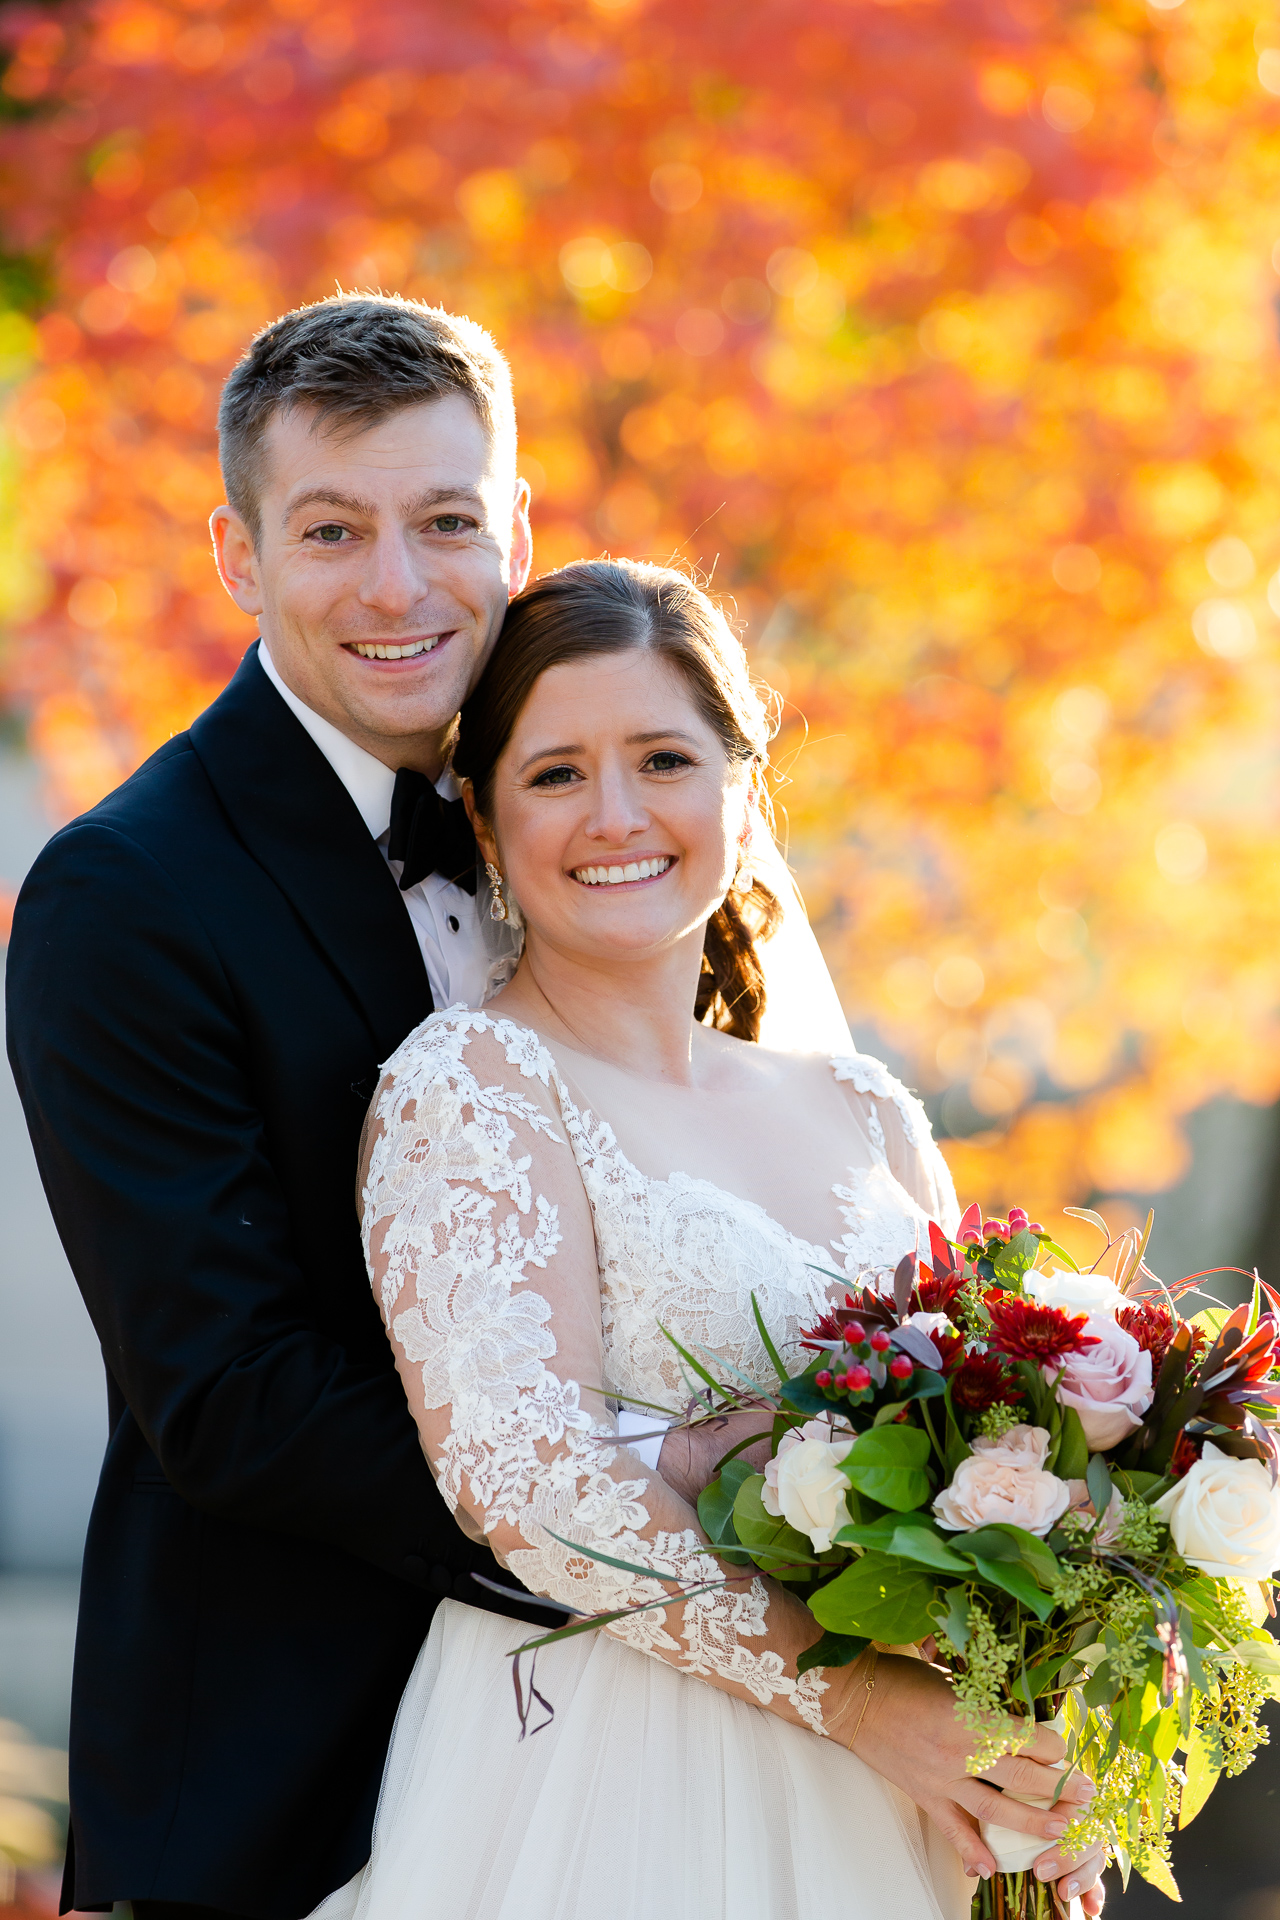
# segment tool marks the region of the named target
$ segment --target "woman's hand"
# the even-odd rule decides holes
[[[988,1877],[996,1870],[993,1856],[980,1837],[978,1822],[985,1819],[1044,1839],[1046,1852],[1036,1861],[1035,1872],[1041,1880],[1055,1879],[1063,1901],[1079,1896],[1087,1915],[1101,1911],[1103,1889],[1096,1885],[1106,1861],[1102,1849],[1066,1855],[1057,1844],[1070,1821],[1094,1795],[1094,1783],[1079,1772],[1064,1783],[1057,1805],[1047,1809],[1030,1807],[1011,1797],[1016,1792],[1050,1800],[1059,1786],[1065,1745],[1059,1735],[1042,1726],[1019,1754],[1005,1756],[979,1778],[965,1771],[974,1736],[957,1718],[951,1686],[940,1672],[917,1659],[886,1654],[879,1656],[875,1678],[853,1746],[859,1758],[910,1796],[958,1851],[968,1875]],[[850,1670],[848,1720],[856,1726],[865,1682],[864,1661]]]

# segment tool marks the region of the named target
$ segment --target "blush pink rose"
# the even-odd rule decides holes
[[[934,1499],[933,1510],[941,1525],[951,1531],[971,1531],[993,1523],[1012,1524],[1036,1535],[1045,1535],[1067,1509],[1072,1497],[1068,1483],[1042,1468],[1050,1436],[1045,1429],[1018,1425],[999,1440],[978,1440],[973,1453],[959,1466],[949,1486]]]
[[[1119,1327],[1110,1313],[1093,1313],[1086,1322],[1085,1332],[1096,1338],[1096,1343],[1066,1358],[1056,1396],[1061,1405],[1077,1410],[1091,1452],[1115,1446],[1139,1425],[1153,1398],[1151,1357],[1128,1332]],[[1043,1368],[1045,1378],[1051,1382],[1057,1377],[1057,1367]]]

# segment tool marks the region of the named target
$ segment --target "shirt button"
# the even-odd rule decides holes
[[[450,913],[447,917],[450,930],[456,933],[460,930],[460,924],[458,918]]]

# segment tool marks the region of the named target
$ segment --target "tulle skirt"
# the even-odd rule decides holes
[[[387,1760],[369,1864],[316,1910],[316,1920],[820,1920],[968,1920],[972,1890],[955,1853],[909,1799],[841,1748],[597,1632],[557,1644],[538,1655],[537,1687],[555,1711],[550,1724],[521,1740],[508,1653],[529,1631],[521,1624],[448,1600],[438,1610],[403,1697]],[[531,1727],[546,1717],[535,1701]]]

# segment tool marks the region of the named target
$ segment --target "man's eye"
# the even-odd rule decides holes
[[[436,517],[432,523],[435,530],[445,533],[454,533],[463,529],[468,523],[464,516],[457,514],[445,514]]]
[[[578,778],[576,770],[569,766],[557,766],[545,770],[536,777],[532,783],[536,787],[549,787],[566,786]]]
[[[324,544],[338,544],[343,542],[347,529],[336,523],[325,523],[310,530],[310,537]]]
[[[658,773],[665,773],[677,771],[687,767],[692,763],[682,754],[673,750],[659,750],[649,756],[645,764],[648,770]]]

